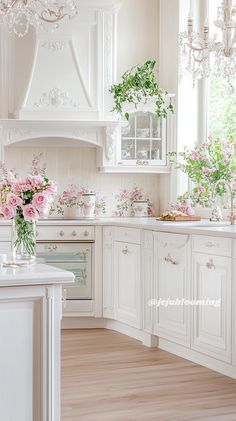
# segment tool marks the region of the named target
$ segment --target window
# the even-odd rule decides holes
[[[220,79],[215,76],[211,75],[207,84],[208,86],[205,94],[207,98],[208,129],[208,133],[215,137],[226,137],[232,139],[236,139],[236,92],[232,92],[224,80]],[[210,36],[214,36],[215,32],[218,36],[219,41],[222,36],[222,32],[213,24],[216,19],[217,8],[222,2],[222,0],[215,0],[214,2],[210,1],[209,4],[209,16]]]

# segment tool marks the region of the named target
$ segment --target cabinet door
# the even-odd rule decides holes
[[[114,265],[115,287],[115,319],[137,328],[141,328],[141,320],[140,309],[141,311],[140,300],[140,245],[114,241]]]
[[[197,253],[193,253],[193,298],[196,300],[203,300],[202,305],[193,306],[193,324],[194,322],[192,348],[198,351],[202,352],[220,360],[230,362],[231,358],[231,258]],[[213,303],[205,302],[208,300],[215,300],[215,306]]]
[[[236,275],[236,258],[234,258],[233,261],[233,276],[234,282],[232,282],[232,301],[231,299],[232,305],[232,341],[233,339],[232,348],[232,362],[236,367],[236,281],[235,283]],[[236,256],[236,241],[234,241],[234,253]]]
[[[153,251],[153,231],[144,231],[143,234],[142,262],[142,276],[143,306],[143,329],[149,333],[153,333],[153,309],[151,304],[153,300],[154,296],[154,285],[153,280],[154,282],[153,275],[154,270]]]
[[[183,305],[181,300],[185,300],[190,298],[190,275],[189,264],[190,256],[189,251],[190,243],[188,235],[171,234],[163,233],[155,234],[154,253],[154,259],[155,265],[154,269],[155,289],[155,298],[160,305],[156,307],[155,316],[155,333],[160,337],[184,345],[190,346],[190,310],[189,306]]]
[[[105,227],[103,231],[103,317],[110,318],[114,318],[114,278],[113,255],[113,228]]]

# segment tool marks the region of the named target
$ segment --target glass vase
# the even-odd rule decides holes
[[[31,264],[35,262],[36,256],[36,221],[27,221],[22,217],[17,217],[12,220],[11,240],[12,254],[13,261],[17,263],[26,264]]]

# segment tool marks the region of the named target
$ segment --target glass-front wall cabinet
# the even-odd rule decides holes
[[[119,162],[124,165],[154,165],[158,166],[162,165],[166,165],[166,119],[161,119],[151,112],[136,112],[130,115],[128,125],[122,128],[121,144]]]

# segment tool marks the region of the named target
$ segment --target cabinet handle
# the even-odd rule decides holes
[[[125,246],[125,247],[122,251],[123,254],[127,255],[129,251],[127,246]]]
[[[210,241],[209,241],[206,243],[206,247],[212,248],[213,247],[217,247],[217,244]]]
[[[49,246],[46,245],[45,247],[46,251],[51,252],[56,251],[58,247],[57,246],[56,244],[52,245],[47,245]]]
[[[213,261],[213,259],[209,259],[209,262],[206,263],[207,268],[210,269],[215,269],[215,265]]]
[[[65,287],[63,290],[62,299],[63,308],[65,309],[66,307],[66,299],[67,295]]]
[[[40,236],[39,235],[39,232],[37,230],[36,232],[36,237]]]
[[[72,233],[72,235],[74,238],[77,234],[78,233],[74,230]]]
[[[87,237],[89,235],[89,231],[85,230],[84,232],[84,236]]]
[[[62,238],[65,234],[63,230],[62,229],[59,233],[59,234]]]
[[[179,263],[177,261],[173,260],[171,256],[170,255],[169,253],[168,256],[167,255],[164,259],[165,262],[170,263],[174,265],[176,265]]]

